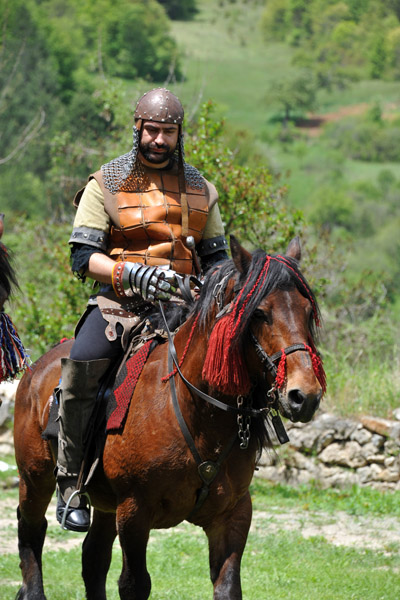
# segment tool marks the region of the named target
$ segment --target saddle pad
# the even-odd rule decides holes
[[[107,431],[116,430],[120,428],[126,415],[135,387],[149,354],[153,340],[149,340],[130,358],[126,361],[117,375],[112,392],[108,401],[108,408],[111,403],[111,413],[108,419],[106,429]]]

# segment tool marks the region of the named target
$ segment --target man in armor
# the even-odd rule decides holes
[[[217,203],[218,196],[215,186],[204,178],[196,169],[185,162],[182,128],[184,113],[180,100],[167,89],[159,88],[145,93],[137,103],[134,115],[133,140],[132,150],[102,166],[100,170],[89,177],[87,185],[75,197],[76,215],[70,240],[73,271],[82,279],[87,276],[100,283],[100,292],[89,300],[88,308],[78,325],[70,357],[62,360],[62,376],[59,415],[60,424],[57,467],[57,517],[60,523],[65,517],[65,528],[77,531],[87,531],[91,522],[85,497],[74,494],[83,457],[83,438],[92,413],[100,380],[114,359],[126,348],[129,330],[141,323],[140,307],[146,301],[175,299],[178,293],[177,277],[187,275],[199,275],[199,256],[202,271],[227,258],[224,230]]]

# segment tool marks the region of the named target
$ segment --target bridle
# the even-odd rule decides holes
[[[169,354],[176,371],[187,388],[197,396],[223,411],[258,418],[265,415],[265,413],[273,409],[277,410],[277,405],[279,398],[279,392],[275,384],[272,385],[271,389],[267,392],[267,396],[270,400],[265,407],[259,409],[241,405],[239,408],[221,401],[213,397],[199,389],[186,379],[180,368],[172,334],[169,328],[162,302],[159,300],[159,306],[168,340],[169,348]],[[264,350],[254,333],[250,330],[250,338],[254,346],[257,355],[263,367],[266,374],[270,374],[275,382],[278,370],[275,363],[281,359],[283,354],[288,355],[298,351],[308,351],[304,343],[297,343],[284,348],[270,356]],[[174,377],[168,377],[171,382]]]
[[[275,363],[281,360],[282,356],[286,356],[298,351],[304,351],[308,352],[308,350],[304,343],[297,343],[284,348],[270,356],[265,351],[252,331],[250,331],[250,338],[255,348],[256,353],[264,368],[264,372],[270,372],[275,382],[278,370]],[[267,394],[270,395],[272,390],[274,390],[274,385]]]
[[[274,383],[266,395],[266,406],[261,408],[251,408],[251,399],[246,402],[242,396],[237,397],[237,406],[230,405],[209,395],[199,389],[186,379],[181,370],[172,334],[169,328],[163,307],[163,303],[159,300],[159,306],[168,340],[168,367],[170,372],[169,379],[172,402],[177,420],[185,440],[197,465],[198,473],[202,482],[195,505],[187,519],[191,518],[201,507],[208,495],[210,486],[219,472],[221,465],[230,452],[239,436],[241,450],[247,450],[250,437],[250,422],[252,417],[259,418],[269,416],[279,442],[283,444],[288,442],[289,438],[279,414],[278,410],[279,390],[275,383],[278,370],[275,363],[280,360],[283,354],[289,354],[299,351],[307,351],[304,344],[294,344],[270,356],[265,352],[254,333],[250,331],[250,338],[266,375],[271,374]],[[189,391],[210,404],[226,412],[237,414],[238,431],[231,438],[216,461],[203,460],[197,449],[192,436],[181,412],[177,394],[174,374],[177,373]]]

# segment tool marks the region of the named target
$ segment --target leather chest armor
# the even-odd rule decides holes
[[[107,252],[115,260],[138,262],[152,266],[166,266],[182,274],[193,274],[193,263],[191,250],[184,243],[187,236],[193,236],[197,245],[201,241],[208,214],[208,191],[206,186],[202,189],[193,189],[187,186],[184,193],[180,192],[177,170],[161,170],[145,168],[146,184],[144,192],[121,191],[112,195],[104,186],[100,171],[93,175],[102,189],[105,201],[105,209],[112,221]]]

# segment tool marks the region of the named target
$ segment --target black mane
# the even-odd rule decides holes
[[[316,326],[320,320],[320,311],[315,297],[309,285],[300,270],[298,261],[290,257],[276,254],[268,256],[263,250],[256,250],[252,255],[252,260],[247,274],[239,274],[232,259],[223,262],[208,274],[205,280],[195,311],[200,314],[199,323],[204,327],[208,320],[210,312],[216,301],[215,294],[221,284],[221,294],[224,306],[226,302],[226,287],[229,279],[235,276],[238,302],[237,307],[238,312],[245,306],[238,332],[238,337],[242,337],[246,332],[254,312],[262,300],[275,290],[289,290],[295,288],[312,304],[314,318],[311,325],[311,335],[314,341],[316,337]],[[270,258],[268,270],[265,277],[261,276],[268,257]]]
[[[15,273],[11,265],[9,252],[4,245],[0,241],[0,304],[6,300],[11,294],[13,289],[17,287],[17,282],[16,278]]]

